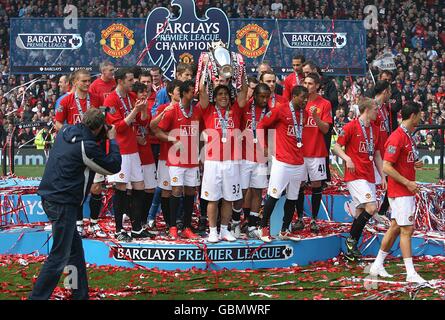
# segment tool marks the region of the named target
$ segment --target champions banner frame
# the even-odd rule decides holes
[[[12,74],[64,74],[83,68],[95,73],[99,72],[99,63],[104,60],[110,60],[117,67],[131,67],[138,65],[144,69],[156,65],[162,68],[166,77],[171,79],[174,74],[174,66],[180,61],[188,63],[196,63],[201,52],[208,51],[211,42],[220,40],[229,44],[229,50],[241,54],[246,62],[247,72],[254,73],[257,66],[263,61],[269,62],[277,74],[285,74],[292,72],[291,61],[293,56],[300,54],[317,63],[325,74],[336,76],[362,76],[366,74],[366,31],[362,21],[352,20],[268,19],[228,19],[225,13],[217,8],[208,8],[200,18],[196,15],[194,0],[174,0],[171,5],[181,7],[176,16],[166,8],[161,7],[153,9],[147,18],[78,18],[77,29],[64,29],[64,18],[11,18],[10,27],[10,70]]]

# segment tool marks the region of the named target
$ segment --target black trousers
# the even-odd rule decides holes
[[[84,300],[88,299],[88,281],[82,240],[79,234],[76,230],[76,220],[79,207],[74,205],[60,204],[43,200],[43,208],[49,220],[52,224],[53,243],[49,255],[42,268],[32,291],[28,298],[31,300],[48,300],[56,287],[66,265],[77,272],[71,272],[72,277],[70,285],[73,287],[72,298],[76,300]]]
[[[330,150],[332,135],[333,128],[331,125],[327,133],[324,135],[325,143],[328,152],[328,156],[326,158],[326,169],[327,179],[324,181],[331,181],[330,166],[329,167],[330,161]]]

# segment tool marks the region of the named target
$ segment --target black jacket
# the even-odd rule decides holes
[[[50,153],[40,185],[37,193],[45,200],[61,204],[82,205],[90,190],[91,185],[94,179],[95,172],[106,175],[114,174],[119,172],[121,168],[121,157],[118,145],[114,140],[110,140],[110,149],[108,155],[104,152],[102,147],[97,143],[97,138],[92,134],[91,130],[82,124],[66,125],[62,127],[56,138],[53,148]]]
[[[331,102],[331,105],[332,117],[334,117],[339,104],[338,99],[338,91],[333,79],[325,77],[324,76],[321,80],[321,85],[323,92],[323,98],[324,98]]]
[[[391,131],[395,131],[398,127],[398,114],[401,110],[402,108],[402,99],[400,91],[396,88],[392,87],[390,101],[390,120]]]

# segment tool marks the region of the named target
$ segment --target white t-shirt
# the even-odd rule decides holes
[[[437,52],[433,49],[434,50],[430,50],[427,52],[427,56],[429,60],[433,60],[438,56]]]
[[[271,6],[271,10],[275,12],[280,11],[278,10],[283,10],[283,4],[281,3],[273,3]]]

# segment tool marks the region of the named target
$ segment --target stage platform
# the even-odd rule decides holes
[[[259,240],[239,240],[235,242],[222,242],[215,244],[207,243],[205,237],[199,241],[182,240],[178,241],[167,241],[161,236],[154,240],[126,243],[119,243],[111,239],[91,239],[87,238],[83,240],[86,261],[91,264],[130,267],[137,265],[149,268],[157,268],[163,270],[185,270],[193,268],[219,270],[224,268],[231,269],[258,269],[308,265],[310,262],[322,261],[336,257],[344,250],[344,241],[352,219],[349,213],[352,207],[349,195],[323,195],[323,204],[319,211],[320,235],[312,234],[307,228],[301,233],[302,239],[298,241],[285,241],[277,239],[270,243],[266,244]],[[3,224],[0,230],[0,254],[26,254],[47,255],[52,245],[50,226],[42,209],[39,196],[35,194],[13,194],[0,191],[4,207],[6,196],[10,207],[23,208],[10,212],[3,207],[2,213],[7,212],[2,221],[9,221],[7,225]],[[445,246],[444,235],[440,233],[421,234],[417,232],[412,243],[413,255],[445,255]],[[365,233],[360,248],[365,256],[376,256],[385,230],[381,224],[374,223]],[[271,225],[271,234],[276,236],[280,230],[283,213],[284,199],[280,199],[272,216]],[[392,255],[397,257],[401,255],[397,240],[393,248]],[[15,188],[21,184],[20,180],[7,182],[8,188]],[[35,187],[39,182],[34,180],[28,183],[29,187]],[[88,205],[84,205],[85,218],[89,216]],[[307,197],[305,206],[310,205],[310,197]],[[108,218],[108,227],[112,220]],[[308,217],[305,224],[310,222]]]

